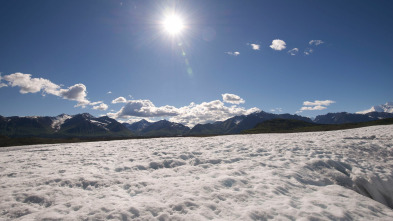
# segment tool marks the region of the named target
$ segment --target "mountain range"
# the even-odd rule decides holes
[[[262,112],[257,112],[247,115],[236,116],[228,119],[224,121],[219,121],[214,123],[202,124],[198,124],[190,130],[189,135],[205,135],[228,134],[237,134],[244,130],[253,128],[255,125],[264,121],[278,118],[285,119],[293,119],[300,120],[308,122],[312,122],[311,118],[303,117],[298,115],[282,114],[274,114],[261,111]]]
[[[0,116],[0,135],[11,137],[126,137],[133,136],[133,133],[120,123],[112,118],[105,116],[97,118],[87,113],[82,113],[84,114],[70,115],[62,114],[56,117],[39,117],[35,116],[31,117],[6,117]]]
[[[178,123],[171,122],[166,120],[162,120],[152,123],[145,120],[142,120],[132,124],[124,123],[122,124],[125,126],[136,135],[141,136],[153,137],[162,136],[180,136],[189,134],[190,128]]]
[[[274,114],[261,111],[246,115],[236,116],[223,121],[219,121],[212,123],[202,124],[198,124],[191,128],[178,123],[162,120],[155,122],[150,122],[143,120],[131,124],[127,123],[120,123],[114,119],[105,116],[97,118],[87,113],[72,115],[62,114],[56,117],[6,117],[0,116],[0,135],[10,137],[49,137],[53,138],[74,137],[135,137],[133,136],[146,137],[177,136],[196,136],[213,135],[238,134],[243,131],[251,129],[263,122],[275,119],[281,119],[301,121],[306,123],[329,124],[341,124],[365,122],[389,118],[393,118],[393,113],[382,112],[354,113],[340,112],[342,113],[330,113],[318,116],[313,120],[309,118],[298,115],[284,114]]]
[[[320,115],[315,118],[313,122],[320,124],[336,124],[355,123],[366,122],[388,118],[392,118],[393,117],[393,113],[379,112],[370,112],[363,114],[358,114],[343,112],[339,113],[329,113],[324,115]]]
[[[276,119],[265,121],[256,125],[254,128],[247,130],[242,131],[242,134],[270,133],[286,133],[309,132],[324,131],[339,130],[350,129],[369,126],[382,125],[388,125],[393,124],[393,118],[388,118],[384,119],[377,120],[364,122],[353,123],[335,124],[319,124],[296,120],[286,119]]]
[[[353,123],[366,122],[389,118],[393,118],[393,113],[377,112],[372,112],[364,114],[356,114],[344,112],[338,113],[330,113],[318,116],[313,120],[307,117],[297,115],[285,114],[275,114],[262,111],[261,112],[257,112],[247,115],[236,116],[223,121],[218,121],[213,123],[201,124],[197,124],[191,129],[181,124],[171,122],[164,120],[153,123],[143,120],[132,124],[122,123],[135,134],[139,136],[191,136],[214,135],[234,134],[238,134],[245,130],[252,129],[258,124],[269,120],[278,119],[295,120],[309,123],[326,124],[340,124]]]

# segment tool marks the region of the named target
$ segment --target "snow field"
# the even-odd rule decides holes
[[[9,220],[219,220],[393,220],[393,140],[393,126],[376,126],[342,131],[288,134],[237,135],[200,138],[168,138],[47,145],[0,148],[0,219]]]

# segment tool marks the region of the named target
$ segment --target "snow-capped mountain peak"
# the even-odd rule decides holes
[[[372,112],[378,112],[393,113],[393,102],[388,102],[385,104],[374,106],[367,110],[356,112],[356,113],[360,114],[364,114]]]
[[[59,131],[61,129],[61,125],[65,122],[65,120],[72,118],[72,116],[65,114],[60,114],[62,115],[58,115],[53,121],[51,127],[56,130],[54,131]]]
[[[108,122],[101,122],[96,120],[92,120],[91,118],[90,122],[95,125],[104,129],[107,131],[108,131],[110,130],[106,127],[108,124]]]
[[[83,118],[90,119],[94,118],[95,117],[88,113],[83,113],[81,114],[80,114]]]

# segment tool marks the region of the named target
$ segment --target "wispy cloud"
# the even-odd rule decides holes
[[[0,72],[0,88],[5,87],[9,86],[8,85],[2,82],[2,77]]]
[[[317,106],[321,105],[324,106],[328,106],[334,103],[335,103],[335,101],[329,100],[322,100],[324,101],[319,100],[315,100],[314,102],[307,101],[303,102],[303,105],[308,106]]]
[[[324,43],[322,40],[310,40],[309,43],[309,45],[312,45],[317,46]]]
[[[328,108],[326,107],[332,104],[337,102],[330,100],[316,100],[312,102],[308,101],[304,101],[303,103],[303,107],[301,107],[300,111],[297,112],[299,113],[305,110],[323,110]]]
[[[88,105],[94,105],[98,102],[92,103],[87,98],[87,90],[85,85],[80,83],[74,85],[67,88],[61,88],[61,86],[54,83],[47,79],[41,78],[32,78],[31,74],[18,73],[10,74],[5,76],[1,78],[8,82],[8,85],[12,87],[19,87],[21,94],[41,92],[44,97],[47,93],[48,94],[60,97],[64,99],[76,101],[79,103],[74,107],[85,107]]]
[[[300,109],[301,111],[308,110],[323,110],[328,108],[325,106],[318,105],[316,106],[305,106]]]
[[[246,45],[250,45],[253,50],[260,50],[260,45],[259,44],[249,43]]]
[[[314,50],[311,48],[306,48],[304,52],[305,55],[311,55],[309,54],[313,53]]]
[[[127,99],[123,97],[119,97],[113,100],[112,101],[111,103],[115,104],[118,103],[126,103],[127,101]]]
[[[285,49],[286,48],[286,44],[285,41],[279,39],[275,39],[274,41],[273,39],[271,46],[270,44],[270,48],[274,49],[272,50],[276,50],[280,51]]]
[[[226,106],[225,103],[237,104],[244,103],[244,100],[236,95],[227,93],[222,95],[224,101],[216,100],[208,102],[203,102],[200,104],[192,103],[189,105],[178,108],[173,106],[168,105],[159,107],[155,106],[151,100],[129,100],[118,112],[106,114],[110,117],[124,119],[128,121],[134,121],[134,119],[142,119],[140,118],[153,119],[159,117],[167,117],[171,121],[184,124],[190,127],[200,123],[209,123],[217,121],[221,121],[237,115],[249,114],[260,110],[256,107],[248,109],[234,105],[230,106]]]
[[[281,108],[274,108],[269,111],[273,112],[277,112],[280,113],[284,110]]]
[[[92,109],[104,111],[108,109],[108,105],[107,105],[103,103],[100,104],[96,106],[92,106],[94,107]]]
[[[245,103],[245,101],[239,96],[234,94],[224,93],[226,94],[222,94],[223,101],[226,103],[237,104]]]
[[[289,49],[288,53],[293,56],[297,54],[299,51],[299,49],[298,48],[294,48],[290,50]]]
[[[237,51],[233,52],[224,52],[229,55],[236,56],[240,55],[240,52]]]
[[[108,91],[107,94],[112,94],[112,92],[110,91]]]

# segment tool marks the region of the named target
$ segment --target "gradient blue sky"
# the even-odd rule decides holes
[[[72,114],[88,112],[96,116],[108,114],[120,120],[147,118],[154,120],[165,118],[191,125],[199,122],[203,123],[238,114],[248,113],[256,108],[269,112],[298,114],[311,117],[329,112],[357,112],[393,100],[393,1],[386,0],[370,1],[343,1],[339,0],[319,1],[305,0],[249,1],[209,0],[187,1],[139,1],[101,0],[97,1],[19,0],[8,1],[2,0],[0,4],[0,70],[1,74],[0,103],[0,116],[57,115],[63,113]],[[161,23],[167,11],[174,11],[183,17],[186,27],[180,35],[174,37],[164,31]],[[284,40],[286,48],[282,50],[274,50],[270,47],[275,39]],[[58,86],[49,87],[47,82],[35,89],[31,84],[46,81]],[[303,107],[312,108],[322,103],[323,110],[299,110]],[[127,103],[111,103],[117,97],[125,97]],[[321,40],[321,45],[309,44],[313,40]],[[288,51],[296,47],[298,51],[294,56]],[[253,50],[251,43],[259,46],[259,50]],[[227,93],[232,100],[225,99],[222,95]],[[194,113],[196,120],[190,124]],[[308,100],[310,105],[303,105]],[[305,54],[311,49],[312,53]]]

